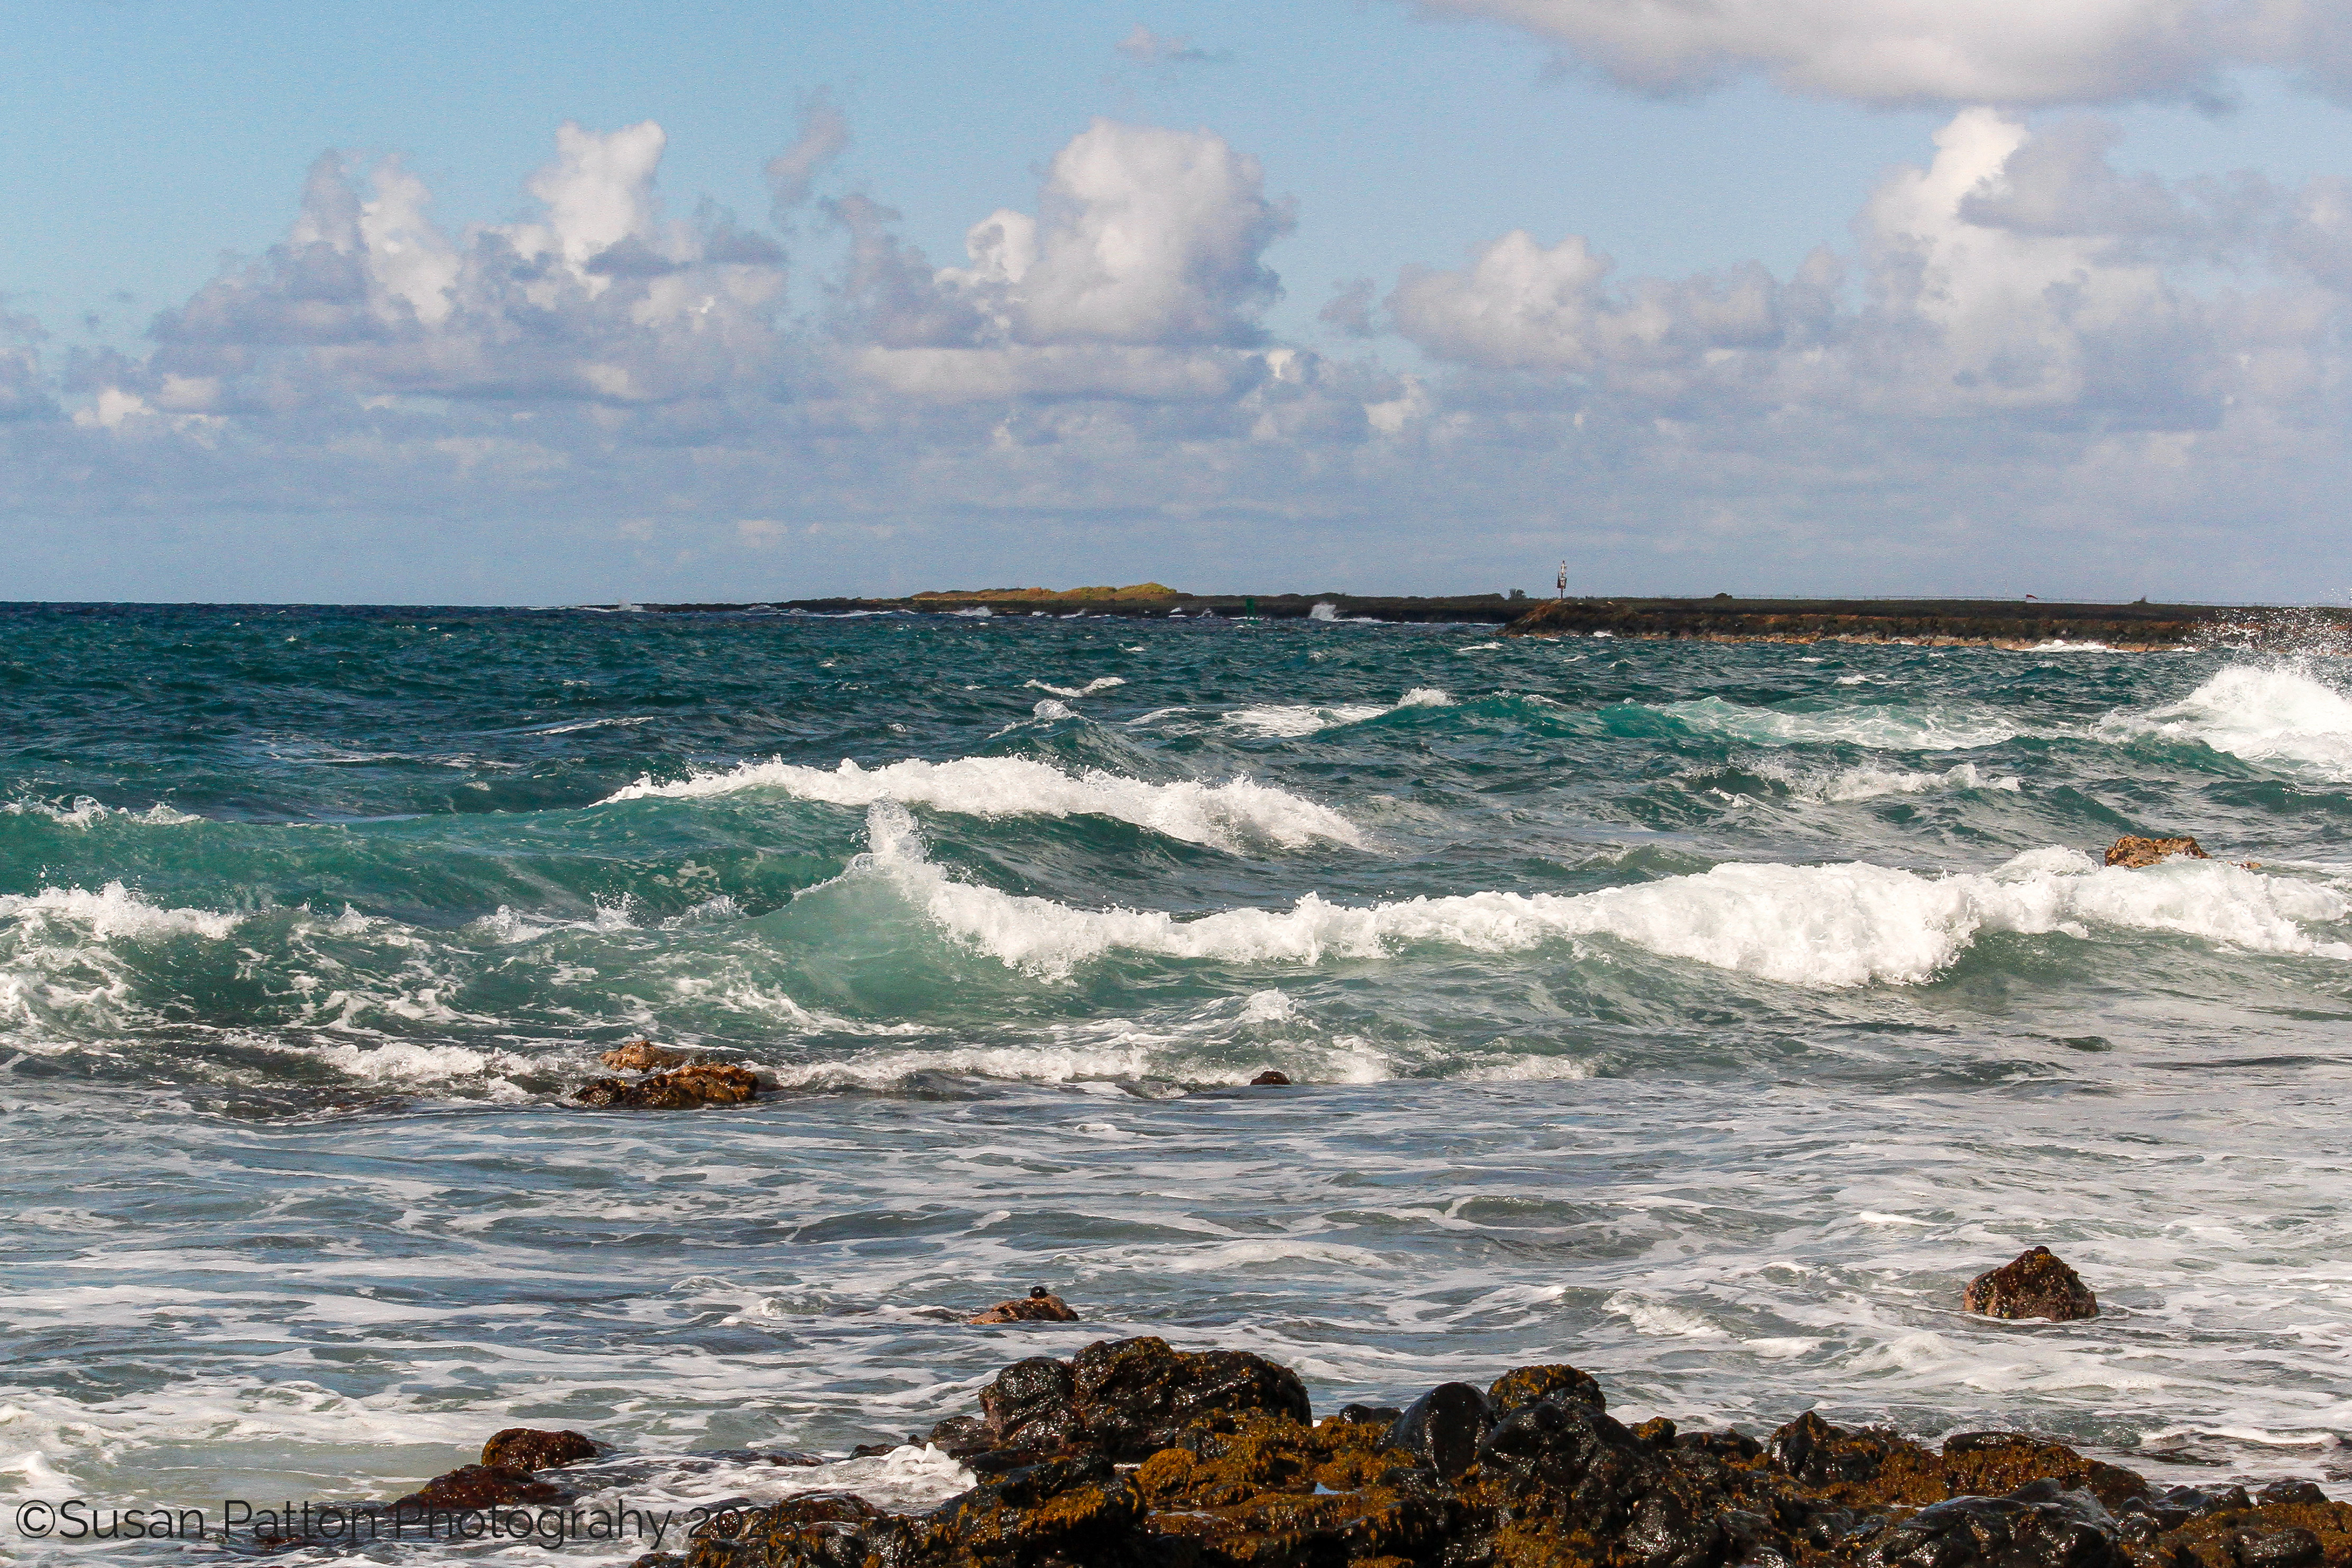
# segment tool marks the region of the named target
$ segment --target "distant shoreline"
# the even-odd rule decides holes
[[[2215,640],[2352,647],[2352,609],[2135,603],[2125,605],[1968,599],[1798,599],[1581,597],[1550,600],[1497,594],[1452,596],[1370,596],[1341,594],[1139,594],[1130,588],[1110,595],[993,590],[869,598],[836,597],[750,604],[649,604],[636,606],[648,613],[720,613],[761,609],[821,615],[899,612],[1025,616],[1087,615],[1143,618],[1243,617],[1496,625],[1507,636],[1606,636],[1642,640],[1820,642],[2028,649],[2054,645],[2143,651],[2195,647]]]

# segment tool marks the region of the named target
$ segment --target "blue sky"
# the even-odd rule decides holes
[[[0,139],[0,288],[18,343],[3,376],[7,596],[490,601],[739,597],[1071,579],[1435,592],[1542,583],[1561,554],[1596,591],[2046,592],[2337,599],[2352,585],[2311,581],[2347,500],[2342,364],[2352,263],[2341,0],[2193,12],[2149,0],[1917,6],[1891,0],[1750,0],[1705,7],[1583,0],[676,8],[604,4],[281,5],[121,1],[7,7],[12,135]],[[1035,244],[976,267],[965,237],[1002,211]],[[769,161],[839,142],[781,213]],[[373,176],[394,154],[405,196]]]

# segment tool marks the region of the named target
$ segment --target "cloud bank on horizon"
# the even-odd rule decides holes
[[[1947,109],[1922,158],[1857,195],[1855,221],[1785,277],[1738,258],[1693,277],[1625,278],[1585,236],[1515,230],[1339,291],[1323,315],[1361,352],[1320,352],[1266,325],[1284,288],[1267,249],[1314,216],[1220,132],[1097,119],[1046,156],[1033,203],[971,216],[961,257],[926,257],[879,194],[827,185],[855,126],[825,98],[805,104],[800,139],[767,163],[772,224],[665,205],[662,126],[558,127],[552,158],[523,181],[531,216],[448,226],[400,158],[319,157],[287,233],[156,317],[141,353],[57,353],[21,318],[0,353],[7,508],[28,527],[18,567],[72,593],[75,540],[131,538],[158,580],[218,597],[234,563],[191,577],[184,553],[209,541],[309,554],[296,595],[401,598],[737,597],[1047,577],[1114,559],[1208,584],[1438,589],[1566,552],[1626,587],[2002,590],[2030,569],[2045,586],[2199,596],[2336,597],[2352,586],[2310,578],[2352,489],[2352,182],[2230,174],[2173,181],[2121,172],[2100,106],[2147,98],[2216,99],[2242,65],[2284,66],[2330,95],[2352,83],[2352,7],[2307,0],[1939,4],[1914,0],[1419,0],[1423,10],[1510,24],[1637,90],[1689,93],[1751,74],[1790,92]],[[1210,55],[1139,26],[1117,49],[1151,64]],[[819,231],[845,242],[840,264],[802,277],[793,256]]]

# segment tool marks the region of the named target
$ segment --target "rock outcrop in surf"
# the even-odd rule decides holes
[[[672,1110],[740,1103],[754,1100],[761,1087],[758,1077],[751,1069],[735,1065],[703,1063],[652,1074],[633,1081],[609,1078],[593,1079],[575,1092],[574,1099],[582,1104],[597,1107]]]
[[[1024,1298],[1013,1298],[1001,1301],[969,1319],[971,1325],[990,1325],[1018,1321],[1076,1321],[1079,1316],[1062,1299],[1043,1286],[1036,1286]]]
[[[950,1418],[927,1436],[971,1466],[980,1484],[923,1514],[892,1515],[855,1496],[820,1493],[719,1516],[698,1529],[686,1555],[642,1559],[651,1568],[2297,1568],[2352,1562],[2352,1509],[2298,1481],[2263,1489],[2157,1488],[2135,1473],[2022,1433],[1966,1432],[1932,1449],[1886,1430],[1838,1427],[1809,1411],[1759,1441],[1735,1431],[1685,1432],[1663,1417],[1629,1427],[1610,1415],[1596,1381],[1570,1365],[1517,1368],[1488,1385],[1442,1384],[1402,1413],[1355,1405],[1314,1422],[1302,1382],[1286,1367],[1245,1352],[1186,1352],[1149,1338],[1096,1343],[1066,1363],[1038,1356],[1009,1366],[981,1394],[982,1415]]]
[[[2154,865],[2174,855],[2198,859],[2211,858],[2191,837],[2154,837],[2126,835],[2118,838],[2105,852],[2104,865],[2136,869]]]
[[[598,1450],[594,1442],[585,1435],[572,1430],[551,1430],[513,1427],[496,1432],[483,1446],[480,1464],[486,1467],[502,1467],[529,1472],[555,1468],[595,1458]]]
[[[1979,1275],[1969,1282],[1964,1293],[1964,1308],[1973,1313],[2009,1320],[2041,1319],[2063,1321],[2094,1318],[2099,1313],[2095,1297],[2075,1271],[2044,1246],[2038,1246],[2025,1251],[2007,1264]]]

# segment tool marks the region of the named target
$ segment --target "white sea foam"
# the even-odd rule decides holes
[[[88,828],[102,821],[118,820],[153,826],[175,826],[199,822],[205,819],[159,803],[141,810],[106,805],[91,797],[80,795],[68,807],[36,800],[21,800],[0,805],[0,814],[45,816],[62,826]]]
[[[425,1045],[402,1039],[369,1046],[343,1041],[311,1047],[275,1041],[264,1042],[268,1049],[310,1057],[354,1081],[381,1085],[417,1085],[446,1083],[455,1080],[499,1078],[530,1070],[530,1061],[511,1052],[497,1050],[483,1051],[457,1045]]]
[[[1948,790],[1994,790],[2013,793],[2022,788],[2018,776],[1992,774],[1970,762],[1937,773],[1863,767],[1846,770],[1820,780],[1798,782],[1797,793],[1832,803],[1851,803],[1894,795],[1913,795]]]
[[[778,789],[797,797],[854,806],[888,801],[982,817],[1097,816],[1121,820],[1171,837],[1229,848],[1251,838],[1293,848],[1319,840],[1361,847],[1361,832],[1339,813],[1303,797],[1243,777],[1214,784],[1188,781],[1156,784],[1096,769],[1073,776],[1038,761],[1015,757],[966,757],[940,763],[912,759],[867,770],[850,759],[832,772],[771,760],[667,784],[640,781],[606,798],[610,802],[654,796],[688,797],[724,795],[749,789]]]
[[[2147,735],[2199,742],[2253,763],[2335,782],[2352,782],[2352,700],[2304,668],[2232,666],[2224,668],[2180,700],[2141,712],[2117,712],[2102,721],[2097,731],[2105,738],[2123,740]]]
[[[1438,688],[1417,688],[1408,690],[1393,705],[1349,704],[1322,705],[1254,705],[1234,710],[1223,716],[1226,723],[1270,736],[1295,738],[1335,727],[1366,721],[1402,709],[1451,706],[1454,700],[1450,694]]]
[[[904,811],[878,805],[868,815],[872,848],[847,873],[884,876],[940,928],[1010,966],[1053,977],[1115,952],[1251,963],[1315,964],[1329,957],[1372,957],[1414,943],[1441,943],[1484,952],[1517,952],[1578,938],[1610,937],[1659,953],[1816,989],[1924,982],[1946,969],[1986,931],[2086,937],[2091,924],[2175,933],[2242,950],[2352,961],[2352,946],[2304,929],[2344,921],[2352,906],[2334,889],[2214,862],[2173,861],[2140,871],[2102,868],[2079,852],[2053,847],[2022,854],[1992,873],[1931,877],[1860,862],[1821,866],[1730,864],[1702,873],[1580,895],[1486,891],[1353,908],[1307,894],[1288,910],[1238,909],[1183,921],[1159,911],[1091,910],[955,880],[927,858]]]
[[[103,941],[125,938],[136,940],[193,934],[215,940],[226,938],[245,917],[239,913],[160,907],[148,902],[117,880],[97,891],[66,888],[47,888],[33,895],[0,895],[0,918],[71,923]]]
[[[1128,684],[1122,677],[1110,676],[1096,678],[1080,687],[1065,687],[1032,679],[1024,682],[1025,687],[1044,690],[1058,698],[1075,699],[1091,696],[1100,691],[1116,688]]]
[[[1717,697],[1661,705],[1653,710],[1694,729],[1769,745],[1843,743],[1880,750],[1952,751],[1996,745],[2027,732],[2008,716],[1979,705],[1953,702],[1874,705],[1798,711],[1739,705]]]

